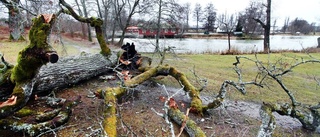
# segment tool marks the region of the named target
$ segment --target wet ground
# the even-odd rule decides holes
[[[133,89],[130,90],[127,95],[119,99],[118,114],[118,136],[170,136],[170,130],[168,124],[165,123],[164,119],[157,115],[151,108],[163,114],[163,103],[160,98],[167,98],[167,91],[170,96],[179,90],[178,88],[164,87],[159,85],[152,81],[148,81]],[[97,89],[105,88],[109,86],[117,86],[117,80],[101,80],[98,77],[70,88],[65,89],[57,92],[57,97],[69,98],[73,96],[81,96],[82,103],[75,107],[71,118],[67,124],[63,126],[58,130],[44,135],[49,137],[54,136],[65,137],[74,136],[72,137],[102,136],[102,131],[101,126],[103,117],[102,114],[104,104],[103,100],[92,96]],[[191,114],[188,116],[195,121],[201,129],[205,132],[207,136],[250,136],[256,136],[260,125],[259,114],[260,105],[254,103],[239,101],[226,101],[222,107],[214,110],[210,110],[209,113],[202,116]],[[301,125],[297,120],[287,117],[276,115],[277,121],[277,125],[276,134],[282,136],[304,136],[308,134],[300,130]],[[178,104],[181,111],[185,111],[190,101],[189,97],[182,91],[173,97]],[[202,99],[205,104],[212,100],[212,97],[207,95],[203,95]],[[180,127],[176,125],[175,130],[177,135]],[[185,132],[182,136],[188,136]]]

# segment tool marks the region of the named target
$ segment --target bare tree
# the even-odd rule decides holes
[[[186,30],[188,33],[188,30],[190,26],[189,24],[191,11],[191,4],[190,3],[186,3],[184,6],[185,12],[184,11],[186,23]]]
[[[270,51],[270,37],[271,21],[271,0],[267,0],[267,3],[265,4],[261,4],[265,7],[266,13],[266,17],[265,21],[259,18],[252,18],[257,22],[263,27],[264,31],[264,53],[269,53]]]
[[[126,0],[126,11],[128,11],[128,15],[125,19],[123,24],[125,24],[122,27],[122,20],[120,17],[120,22],[119,24],[121,25],[122,31],[121,37],[119,43],[118,41],[118,45],[122,45],[123,43],[123,42],[127,27],[129,27],[130,24],[133,16],[134,15],[138,13],[142,13],[148,11],[148,10],[151,6],[151,1],[149,0],[142,0],[144,1],[138,0]]]
[[[263,11],[261,5],[262,7],[261,3],[256,2],[252,1],[250,4],[240,16],[239,19],[241,19],[242,25],[244,29],[244,33],[247,35],[250,35],[252,37],[256,32],[260,30],[261,26],[253,19],[256,18],[261,18],[259,19],[264,20],[264,17],[265,15]]]
[[[56,130],[57,127],[67,122],[71,113],[73,106],[80,102],[80,97],[73,101],[68,100],[64,103],[61,101],[53,102],[57,104],[63,104],[60,110],[46,113],[40,123],[32,121],[30,121],[37,118],[30,119],[29,123],[22,123],[20,118],[14,117],[7,117],[27,104],[30,96],[38,93],[33,92],[41,85],[45,88],[49,87],[46,82],[53,84],[55,82],[66,85],[74,85],[70,81],[75,82],[79,82],[78,76],[87,79],[98,75],[94,72],[107,71],[106,67],[114,66],[118,60],[117,55],[110,56],[111,52],[109,48],[105,47],[108,56],[96,55],[90,55],[72,60],[62,60],[59,65],[45,65],[47,71],[40,71],[44,77],[37,75],[39,69],[48,62],[57,63],[58,57],[47,42],[47,40],[56,17],[54,14],[48,15],[37,16],[33,27],[29,36],[31,40],[30,45],[19,53],[19,63],[15,66],[9,65],[2,56],[0,59],[2,67],[1,73],[5,74],[1,81],[1,89],[6,91],[0,94],[5,96],[12,95],[6,101],[0,103],[0,128],[20,132],[24,132],[32,136],[50,130]],[[229,87],[233,87],[243,94],[246,94],[245,86],[249,84],[264,87],[263,82],[268,78],[273,80],[282,87],[287,94],[291,102],[285,105],[275,105],[264,103],[261,108],[263,121],[259,135],[267,135],[271,134],[274,127],[274,120],[272,116],[272,112],[276,112],[298,118],[306,129],[314,131],[320,129],[319,114],[320,105],[311,106],[307,105],[303,106],[293,97],[293,92],[286,87],[283,82],[283,77],[293,71],[295,67],[308,63],[320,63],[320,61],[312,58],[307,60],[303,59],[294,58],[291,64],[283,63],[281,59],[274,64],[266,63],[257,59],[256,60],[245,57],[236,57],[237,62],[233,63],[235,71],[239,77],[237,81],[225,80],[221,85],[218,95],[214,97],[213,101],[206,105],[203,104],[200,95],[200,89],[195,87],[188,81],[187,76],[175,68],[168,65],[159,65],[155,67],[150,66],[151,62],[149,58],[143,58],[141,62],[145,63],[138,69],[144,72],[126,81],[120,81],[118,87],[109,87],[105,89],[98,90],[96,94],[104,98],[103,121],[101,125],[106,136],[117,136],[117,120],[118,116],[117,109],[117,99],[128,92],[127,90],[133,88],[147,80],[153,77],[161,75],[165,76],[170,75],[178,81],[184,91],[190,95],[190,111],[201,115],[209,109],[214,109],[222,105]],[[190,136],[206,136],[204,132],[191,120],[186,115],[182,114],[174,101],[173,96],[168,96],[165,106],[166,114],[161,114],[161,116],[168,115],[177,123],[186,127],[186,130]],[[87,23],[95,27],[98,40],[101,46],[101,51],[106,44],[103,40],[101,27],[102,25],[102,19],[92,17],[88,18],[81,17],[63,0],[59,0],[63,7],[62,12],[72,15],[76,20]],[[248,82],[243,81],[241,72],[238,66],[240,63],[240,59],[246,59],[253,62],[256,66],[258,71],[257,77]],[[306,115],[305,111],[299,111],[297,107],[305,107],[306,110],[312,112]],[[56,83],[51,85],[51,89],[57,87]],[[60,79],[64,73],[68,73],[68,75],[63,76],[63,80]],[[61,71],[58,67],[65,68],[65,71]],[[33,80],[38,80],[41,82],[36,84]],[[101,64],[97,69],[95,64]],[[30,115],[38,114],[39,112],[34,113],[30,113]],[[109,62],[109,66],[104,66]],[[80,62],[83,65],[76,64]],[[43,92],[51,90],[47,89]]]
[[[53,7],[54,5],[54,3],[50,0],[26,0],[26,3],[29,3],[29,6],[28,6],[31,11],[37,15],[42,14],[40,13],[44,13],[55,12]]]
[[[126,2],[125,4],[126,1],[118,0],[112,0],[112,7],[113,7],[111,12],[113,20],[112,21],[112,36],[111,36],[112,38],[111,43],[114,43],[114,39],[116,31],[116,30],[119,26],[121,22],[120,17],[121,19],[121,13],[125,10],[125,6]]]
[[[113,11],[111,10],[112,4],[112,0],[102,0],[103,10],[102,19],[103,17],[103,27],[102,25],[103,33],[104,35],[106,40],[108,39],[108,35],[107,30],[111,28],[112,21],[111,21],[112,19],[110,15],[112,14],[109,12]]]
[[[207,31],[208,32],[214,32],[215,27],[216,15],[216,9],[214,7],[213,3],[210,3],[205,7],[204,14],[205,12],[204,16],[204,20],[205,22],[204,27]]]
[[[98,10],[97,13],[98,11],[98,16],[99,18],[103,18],[103,13],[101,8],[100,1],[99,0],[95,0]]]
[[[277,20],[276,18],[273,22],[272,29],[273,27],[272,32],[272,34],[274,34],[276,30],[276,26]]]
[[[9,39],[12,40],[16,41],[17,40],[24,40],[22,34],[24,31],[24,27],[23,23],[22,12],[20,8],[19,9],[20,1],[21,0],[0,0],[0,2],[1,2],[5,5],[8,10],[9,19],[8,21],[10,33],[10,35]]]
[[[155,49],[155,53],[159,53],[162,57],[162,54],[160,50],[159,40],[160,38],[160,34],[162,29],[162,25],[166,23],[170,25],[175,25],[176,22],[174,21],[177,15],[177,14],[182,13],[178,11],[181,9],[179,4],[176,3],[175,0],[158,0],[160,1],[155,1],[157,12],[155,13],[157,18],[156,19],[156,40]],[[172,21],[174,22],[171,22]]]
[[[284,25],[281,30],[282,30],[283,33],[286,33],[289,26],[289,19],[290,21],[289,17],[286,17],[284,23]]]
[[[88,18],[87,3],[88,2],[84,0],[80,0],[80,2],[82,6],[83,16],[86,18]],[[91,41],[92,41],[92,37],[90,24],[87,23],[88,35],[88,40]],[[78,1],[76,0],[75,1],[77,4],[79,8],[79,6]],[[80,7],[79,10],[79,15],[81,12],[80,11]]]
[[[86,34],[88,34],[86,30],[85,31],[86,27],[85,29],[85,23],[82,23],[81,21],[81,27],[82,35],[83,37],[87,37],[88,35]],[[83,16],[82,9],[81,11],[80,5],[78,1],[79,0],[75,0],[76,5],[78,10],[79,15],[82,16]]]
[[[218,17],[218,21],[220,25],[219,27],[220,27],[226,31],[228,35],[228,53],[232,52],[231,51],[231,46],[230,39],[231,35],[233,32],[237,24],[237,19],[238,21],[237,17],[234,16],[234,14],[229,15],[226,13],[219,16],[221,17],[219,19]]]
[[[283,90],[286,94],[290,101],[288,102],[281,102],[284,104],[272,103],[265,103],[264,101],[261,107],[260,114],[262,121],[258,135],[260,137],[264,137],[271,136],[276,126],[276,121],[273,115],[273,112],[277,112],[278,114],[292,117],[298,119],[301,123],[303,127],[308,130],[313,131],[320,133],[320,126],[319,115],[320,104],[312,105],[303,104],[296,99],[294,94],[297,93],[286,86],[285,77],[294,71],[294,69],[302,65],[307,64],[311,64],[320,63],[320,60],[313,57],[309,55],[308,57],[304,58],[293,57],[285,56],[286,59],[291,58],[292,62],[288,61],[288,62],[284,61],[281,57],[273,63],[269,60],[265,62],[258,59],[258,55],[253,59],[247,57],[239,56],[236,57],[237,62],[233,64],[236,65],[235,66],[240,79],[241,79],[241,71],[237,68],[240,63],[240,60],[244,60],[253,62],[256,66],[258,71],[255,80],[254,84],[262,87],[267,86],[270,81],[269,80],[275,81]]]
[[[289,30],[290,30],[292,34],[299,33],[307,34],[311,32],[312,32],[313,28],[312,25],[311,25],[305,20],[296,18],[296,19],[291,22],[290,22],[289,26]]]
[[[198,33],[199,26],[199,22],[202,22],[202,15],[203,13],[201,5],[198,3],[196,3],[195,8],[193,14],[193,15],[196,19],[196,24],[197,22],[196,27],[196,32]]]

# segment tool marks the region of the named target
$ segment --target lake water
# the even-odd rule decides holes
[[[175,47],[175,52],[180,53],[194,53],[215,52],[223,52],[228,50],[228,43],[227,39],[205,39],[207,38],[199,39],[195,39],[187,38],[185,39],[160,39],[160,47],[169,46]],[[301,50],[304,48],[313,47],[317,47],[317,39],[319,36],[281,36],[278,35],[270,37],[270,44],[271,50]],[[263,40],[231,40],[231,47],[238,50],[245,52],[256,51],[263,51]],[[130,39],[125,39],[125,42],[134,42],[136,46],[137,52],[153,52],[155,47],[155,39],[137,39],[134,38]]]

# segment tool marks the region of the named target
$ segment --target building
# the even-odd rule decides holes
[[[137,37],[150,38],[155,38],[157,34],[157,28],[144,28],[133,26],[129,27],[126,30],[127,35],[133,35]],[[173,38],[179,33],[179,29],[178,28],[174,28],[170,27],[171,28],[162,28],[160,32],[160,38]]]

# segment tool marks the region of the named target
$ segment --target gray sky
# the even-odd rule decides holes
[[[288,17],[292,20],[294,20],[297,16],[300,20],[301,19],[307,20],[309,23],[316,22],[318,26],[319,24],[320,26],[320,0],[272,0],[272,20],[277,19],[277,25],[279,26],[283,26],[285,18]],[[227,12],[228,14],[232,14],[237,12],[242,11],[249,5],[250,0],[197,0],[199,1],[193,0],[178,0],[180,4],[181,3],[185,3],[189,2],[192,6],[192,10],[193,10],[196,3],[200,3],[203,9],[208,3],[213,3],[213,4],[217,10],[218,15],[219,14]],[[267,0],[263,0],[264,3]],[[260,0],[255,0],[258,1]]]
[[[285,18],[289,16],[291,22],[293,20],[297,17],[301,19],[307,20],[309,24],[310,23],[316,22],[316,25],[320,25],[320,0],[272,0],[272,24],[275,18],[276,20],[277,18],[277,26],[283,26]],[[213,4],[217,10],[218,15],[219,14],[227,12],[229,14],[231,14],[239,12],[244,10],[250,4],[248,3],[252,0],[177,0],[180,4],[187,3],[191,3],[191,10],[194,10],[194,6],[197,2],[201,4],[203,9],[208,3],[213,3]],[[1,12],[0,17],[5,17],[8,15]],[[191,24],[192,26],[196,23],[192,20]],[[261,1],[266,2],[266,0],[253,0],[256,1]],[[72,0],[65,0],[68,1],[74,1]]]

